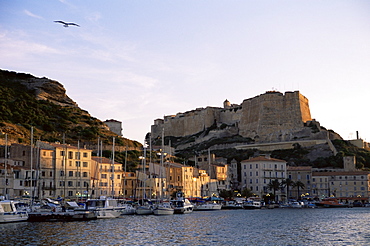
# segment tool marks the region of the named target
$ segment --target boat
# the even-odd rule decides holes
[[[248,198],[243,204],[243,208],[246,209],[261,209],[263,205],[263,202],[259,199],[252,198]]]
[[[143,199],[139,202],[139,206],[136,209],[136,214],[139,215],[149,215],[153,214],[153,210],[154,208],[151,201],[150,201]]]
[[[15,222],[25,221],[28,219],[28,215],[27,211],[18,210],[16,207],[16,203],[15,201],[7,200],[3,200],[5,201],[0,201],[0,223]]]
[[[102,197],[98,199],[88,199],[86,203],[86,206],[89,211],[94,211],[96,214],[98,219],[107,219],[116,218],[120,216],[121,215],[121,211],[119,207],[116,199]]]
[[[62,222],[79,221],[83,221],[96,220],[98,215],[93,211],[89,211],[81,207],[75,202],[66,202],[65,206],[59,206],[58,204],[54,204],[55,206],[50,205],[49,203],[37,208],[33,207],[31,212],[28,213],[29,217],[28,216],[28,221],[33,222]]]
[[[153,210],[153,214],[156,215],[170,215],[174,214],[174,209],[169,201],[161,201],[160,203],[156,205],[156,206]]]
[[[210,202],[205,202],[203,203],[198,203],[194,208],[194,210],[199,211],[208,211],[217,210],[221,210],[222,206],[221,204],[213,202],[214,203]]]
[[[347,208],[351,206],[349,204],[345,204],[340,202],[335,198],[325,198],[320,201],[315,203],[316,206],[326,208]]]
[[[231,201],[224,201],[222,204],[222,209],[242,209],[243,207],[243,203],[240,203],[234,200],[229,200]]]
[[[194,205],[187,199],[183,197],[183,193],[182,192],[178,192],[176,195],[177,199],[171,201],[174,209],[174,213],[177,214],[185,214],[193,212],[194,208]]]
[[[118,209],[121,211],[121,215],[132,215],[136,213],[136,208],[131,204],[126,201],[119,201],[118,205]]]

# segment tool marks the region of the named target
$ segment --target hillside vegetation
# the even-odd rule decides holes
[[[83,144],[91,145],[96,143],[98,137],[103,140],[105,144],[110,144],[114,136],[116,139],[116,144],[119,145],[133,147],[141,147],[140,143],[123,138],[110,131],[103,122],[89,115],[87,111],[80,109],[75,102],[66,95],[64,87],[58,82],[43,78],[40,79],[28,74],[19,73],[0,70],[0,131],[7,134],[16,141],[28,143],[30,138],[30,131],[33,126],[35,139],[39,139],[43,141],[53,142],[58,141],[73,144],[79,140]]]

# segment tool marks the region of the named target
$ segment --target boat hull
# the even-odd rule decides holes
[[[28,220],[28,216],[27,212],[23,211],[21,212],[11,212],[7,213],[7,212],[4,213],[0,213],[0,223],[4,223],[17,222],[26,221]]]
[[[174,209],[170,208],[157,208],[153,210],[154,215],[170,215],[174,214]]]
[[[33,222],[60,222],[79,221],[83,221],[96,220],[98,216],[94,213],[90,211],[79,211],[77,212],[33,212],[29,213],[28,220],[28,221]]]

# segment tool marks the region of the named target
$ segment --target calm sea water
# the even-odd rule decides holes
[[[370,245],[370,208],[334,208],[332,209],[279,209],[245,210],[195,211],[191,214],[163,216],[139,216],[133,215],[115,219],[84,222],[56,222],[52,223],[34,222],[26,222],[7,224],[0,224],[0,245]]]

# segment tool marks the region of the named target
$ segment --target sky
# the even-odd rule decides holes
[[[39,77],[47,77],[63,84],[69,96],[83,109],[100,120],[114,119],[122,122],[124,138],[142,142],[155,119],[208,106],[222,107],[225,98],[234,104],[240,104],[246,99],[274,90],[282,92],[299,90],[309,101],[311,116],[327,129],[332,129],[346,139],[354,139],[358,130],[360,138],[370,142],[369,106],[370,80],[370,1],[364,0],[351,1],[331,0],[322,1],[278,0],[114,0],[107,1],[87,0],[0,0],[0,69],[27,73]],[[71,26],[66,28],[54,20],[77,23],[81,27]]]

